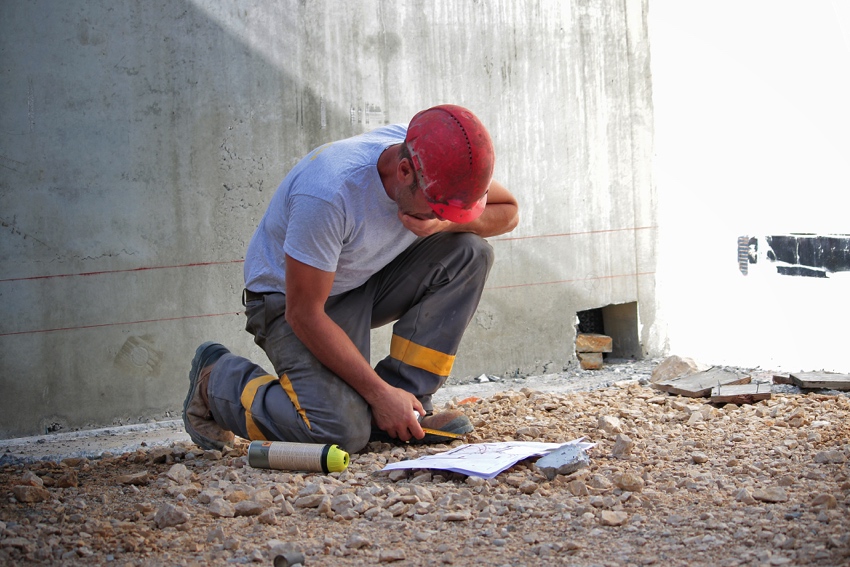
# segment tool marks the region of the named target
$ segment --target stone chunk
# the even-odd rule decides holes
[[[692,461],[696,464],[702,464],[708,462],[709,458],[705,453],[697,451],[691,453],[691,457]]]
[[[735,497],[736,500],[745,504],[751,504],[755,503],[755,499],[747,488],[742,488],[736,492]]]
[[[294,505],[297,508],[317,508],[321,503],[324,498],[325,494],[321,493],[311,494],[312,495],[304,496],[300,497],[295,500]]]
[[[824,507],[828,509],[833,509],[837,507],[837,500],[832,494],[820,494],[813,499],[812,504],[813,507]]]
[[[352,534],[348,539],[345,544],[347,548],[352,549],[360,549],[364,547],[370,547],[372,544],[372,540],[360,534]]]
[[[40,487],[44,486],[44,482],[41,478],[31,471],[26,471],[23,476],[20,484],[23,485],[36,486]]]
[[[844,463],[846,459],[844,455],[841,451],[836,450],[820,451],[815,456],[815,462],[823,464],[824,463],[835,463],[837,464]]]
[[[216,517],[235,517],[235,509],[230,503],[221,498],[219,498],[212,501],[209,506],[209,510],[212,515]]]
[[[617,511],[603,510],[600,515],[600,523],[604,526],[623,526],[629,519],[628,513],[621,511]]]
[[[597,428],[609,434],[622,433],[622,426],[620,420],[616,416],[603,415],[598,418],[597,423]]]
[[[236,504],[234,508],[235,516],[256,516],[261,514],[269,507],[261,502],[250,500],[245,500]]]
[[[770,487],[768,488],[755,490],[752,496],[756,500],[773,503],[780,502],[784,502],[788,500],[787,494],[783,488],[779,487]]]
[[[186,484],[190,482],[192,477],[192,473],[186,466],[181,463],[179,463],[172,466],[166,474],[166,477],[179,484]]]
[[[41,486],[25,485],[19,485],[12,488],[13,494],[16,500],[20,502],[31,503],[46,501],[51,497],[49,491]]]
[[[624,434],[618,434],[615,440],[614,446],[612,450],[612,456],[616,458],[621,458],[625,457],[631,453],[634,443],[631,438]]]
[[[590,479],[589,483],[592,488],[605,490],[610,489],[613,485],[611,481],[602,474],[594,474]]]
[[[390,550],[384,550],[379,553],[379,561],[382,563],[386,563],[400,561],[404,561],[406,558],[406,552],[402,549],[392,549]]]
[[[134,485],[145,485],[149,484],[150,480],[147,470],[139,473],[124,475],[119,476],[115,479],[117,483],[121,484]]]
[[[622,490],[630,492],[641,492],[645,485],[645,481],[639,476],[630,472],[625,472],[614,477],[614,484]]]
[[[537,460],[536,467],[546,476],[548,480],[552,480],[558,474],[565,475],[570,474],[582,468],[587,467],[590,463],[589,457],[579,446],[568,444],[556,449],[543,457]]]
[[[579,333],[576,338],[576,353],[612,353],[612,338],[608,336],[600,334]]]
[[[448,512],[440,516],[440,520],[447,522],[463,522],[471,520],[471,514],[466,511],[456,511],[454,512]]]
[[[675,379],[699,372],[701,370],[692,358],[680,357],[676,355],[668,357],[656,366],[651,375],[650,380],[652,384]]]
[[[187,522],[190,518],[189,514],[183,510],[169,503],[166,503],[158,509],[154,517],[154,521],[158,528],[162,529],[168,527],[172,527]]]
[[[78,476],[75,470],[69,470],[61,475],[57,480],[57,486],[60,488],[66,488],[77,487],[79,484]]]

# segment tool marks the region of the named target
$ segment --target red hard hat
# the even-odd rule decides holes
[[[431,207],[439,217],[458,223],[472,222],[483,212],[494,167],[495,155],[491,139],[485,127],[471,111],[457,105],[440,105],[422,111],[414,116],[409,125],[405,141],[410,152],[414,167],[419,176],[421,187]]]

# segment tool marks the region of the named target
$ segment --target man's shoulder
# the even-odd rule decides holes
[[[403,124],[390,124],[381,126],[360,135],[364,137],[386,137],[390,139],[403,140],[407,132],[407,126]]]

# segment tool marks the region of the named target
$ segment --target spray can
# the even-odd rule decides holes
[[[341,449],[335,444],[313,444],[270,441],[251,441],[248,450],[248,462],[251,467],[285,470],[313,471],[326,473],[344,471],[349,465],[349,454]]]

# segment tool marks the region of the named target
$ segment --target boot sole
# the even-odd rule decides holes
[[[199,434],[191,425],[187,415],[187,409],[189,404],[195,393],[197,380],[202,369],[214,362],[224,354],[230,352],[223,345],[213,342],[205,342],[197,348],[193,359],[189,377],[190,384],[188,393],[183,405],[183,416],[184,426],[192,441],[204,449],[223,449],[224,444],[215,441]],[[212,347],[220,347],[216,349],[207,352]]]

